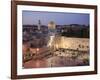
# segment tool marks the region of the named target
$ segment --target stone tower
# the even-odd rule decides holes
[[[38,20],[38,30],[42,29],[41,28],[41,20]]]

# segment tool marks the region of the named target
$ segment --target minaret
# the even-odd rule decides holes
[[[42,21],[38,20],[38,30],[42,29],[41,28],[41,22]]]

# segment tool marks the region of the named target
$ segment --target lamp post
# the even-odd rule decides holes
[[[38,54],[39,48],[36,49],[36,54]]]

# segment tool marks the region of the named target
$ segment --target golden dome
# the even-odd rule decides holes
[[[50,21],[48,24],[48,28],[51,29],[55,29],[56,25],[54,22],[55,21]]]

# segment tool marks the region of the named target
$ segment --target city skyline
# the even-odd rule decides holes
[[[40,11],[42,12],[38,11],[40,12],[32,11],[23,11],[22,14],[22,24],[25,25],[33,25],[33,24],[37,25],[39,20],[41,20],[41,24],[44,25],[49,25],[47,24],[51,21],[52,21],[56,22],[54,23],[58,25],[63,25],[76,24],[85,25],[89,25],[89,14],[77,13],[69,13],[55,12],[46,12]]]

